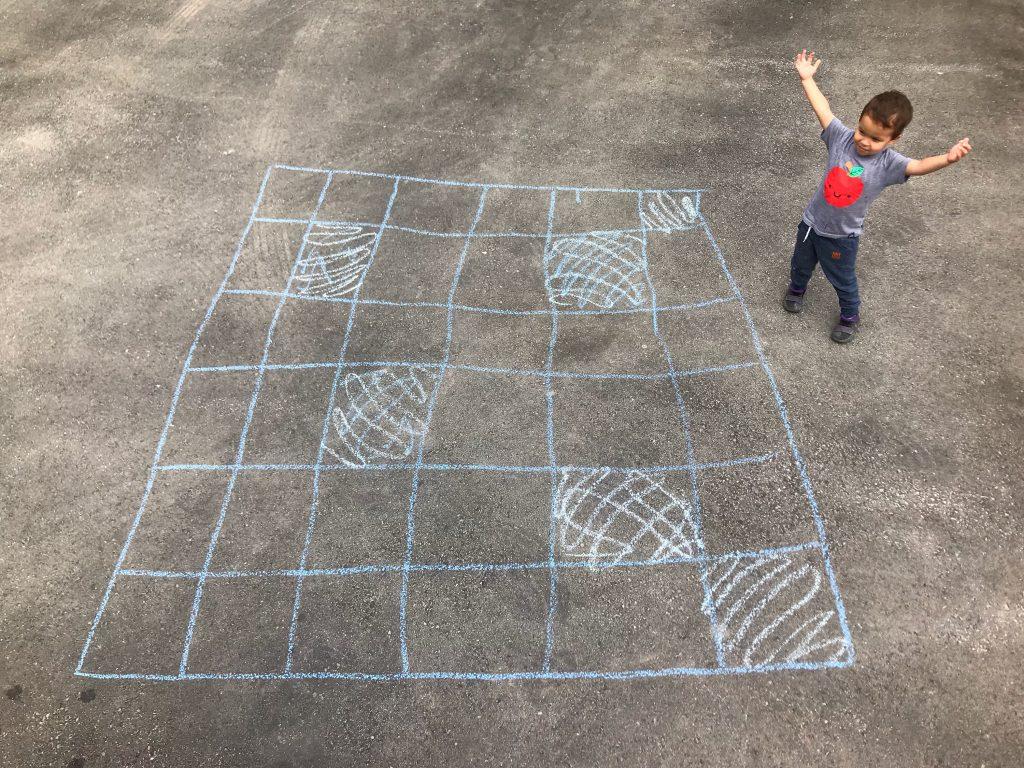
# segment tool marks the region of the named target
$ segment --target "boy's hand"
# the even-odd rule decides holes
[[[821,63],[821,59],[814,61],[814,53],[812,50],[808,56],[806,48],[801,53],[797,54],[794,65],[802,81],[813,77],[817,71]]]
[[[971,150],[969,139],[966,137],[952,147],[948,152],[946,156],[947,162],[951,164],[958,161],[968,154]]]

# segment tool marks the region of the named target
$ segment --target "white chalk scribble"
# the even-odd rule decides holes
[[[355,291],[362,282],[370,262],[376,231],[370,228],[347,224],[333,224],[315,223],[306,237],[305,251],[298,264],[293,280],[294,292],[301,295],[329,297],[342,297]]]
[[[835,611],[815,604],[814,600],[822,589],[824,578],[819,568],[800,560],[798,553],[750,557],[730,556],[719,559],[708,568],[709,597],[714,603],[717,634],[728,665],[747,668],[789,662],[821,663],[846,660],[848,652],[847,642],[840,633]],[[705,603],[704,610],[710,614],[709,604]]]
[[[427,404],[437,377],[437,372],[421,367],[381,367],[370,372],[347,374],[340,384],[330,418],[332,427],[325,450],[347,466],[363,466],[380,461],[384,462],[407,459],[413,454],[419,438],[425,433]]]
[[[663,232],[668,232],[688,229],[694,226],[698,216],[696,208],[691,197],[685,194],[674,194],[666,192],[645,193],[641,210],[641,217],[644,227],[648,229]]]
[[[592,470],[562,470],[556,493],[555,514],[559,525],[561,556],[567,559],[583,559],[593,565],[630,560],[654,560],[697,555],[697,534],[688,500],[675,494],[666,487],[664,477],[635,470],[596,469]]]
[[[634,308],[644,305],[647,297],[641,238],[627,232],[590,232],[582,235],[563,237],[552,243],[544,258],[547,276],[546,285],[550,301],[557,306],[606,309],[624,306]]]

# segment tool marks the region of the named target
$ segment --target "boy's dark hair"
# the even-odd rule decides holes
[[[862,110],[861,117],[867,115],[891,131],[893,138],[899,137],[907,125],[911,122],[913,114],[913,108],[907,96],[900,91],[890,90],[879,94],[873,97]]]

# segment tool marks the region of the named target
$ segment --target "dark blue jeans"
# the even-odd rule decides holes
[[[838,294],[841,315],[848,318],[859,314],[860,301],[855,266],[859,237],[831,238],[820,236],[802,220],[798,227],[797,240],[791,263],[791,286],[799,291],[805,290],[816,265],[820,263],[823,272]]]

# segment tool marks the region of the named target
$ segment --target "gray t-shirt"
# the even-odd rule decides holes
[[[874,156],[865,157],[858,154],[853,141],[854,132],[835,117],[820,134],[828,149],[828,166],[817,192],[803,212],[803,221],[821,236],[839,238],[860,235],[868,207],[886,186],[907,181],[906,168],[911,159],[888,147]]]

